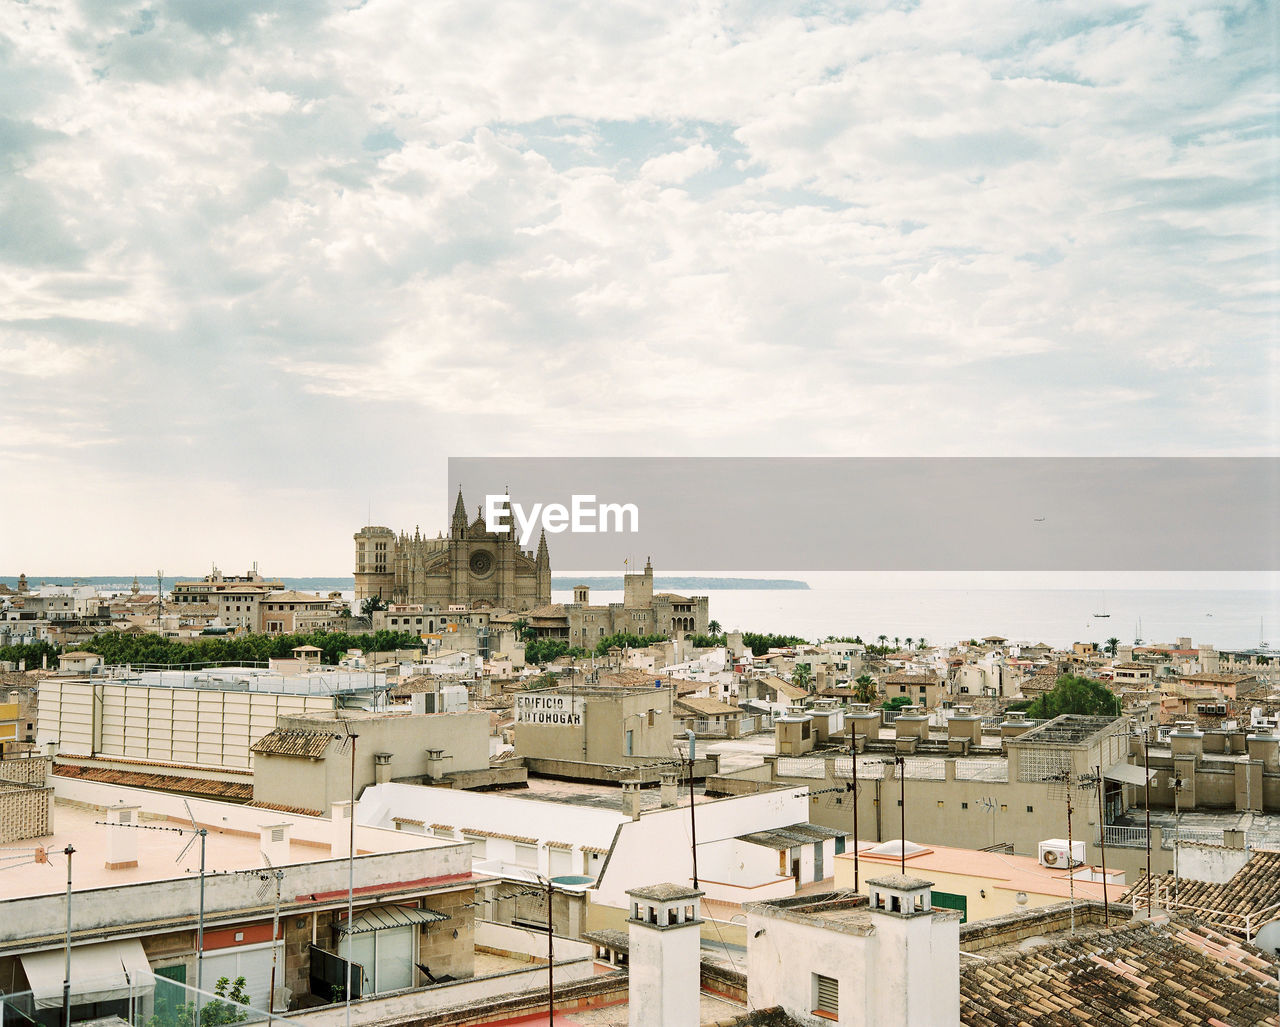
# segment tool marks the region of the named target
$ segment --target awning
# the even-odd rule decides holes
[[[153,991],[153,976],[141,943],[138,938],[72,947],[71,953],[71,1001],[75,1004],[126,999],[132,994],[136,996]],[[23,954],[19,957],[34,996],[36,1008],[45,1009],[61,1007],[65,967],[64,949]]]
[[[399,906],[387,906],[363,910],[355,915],[350,930],[345,922],[337,925],[338,932],[342,934],[363,934],[385,929],[434,923],[447,920],[449,917],[433,910]]]
[[[1104,771],[1103,776],[1110,780],[1141,786],[1146,785],[1149,775],[1140,767],[1125,763],[1121,763],[1112,766]],[[1152,779],[1157,772],[1153,770],[1148,773]]]

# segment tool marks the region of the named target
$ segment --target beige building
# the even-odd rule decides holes
[[[268,593],[259,600],[260,623],[257,629],[268,634],[282,634],[305,633],[322,630],[336,630],[339,617],[333,606],[333,600],[314,594],[290,590]]]
[[[637,765],[672,756],[674,728],[671,691],[666,688],[632,689],[558,689],[518,692],[514,698],[514,728],[516,753],[530,761],[565,764]]]
[[[523,612],[551,601],[551,571],[549,553],[543,533],[536,553],[520,550],[515,524],[501,531],[490,531],[480,510],[474,520],[468,522],[463,497],[459,491],[448,536],[425,537],[417,530],[411,535],[379,526],[366,526],[355,534],[355,598],[358,605],[371,596],[392,603],[417,604],[439,608],[463,604]]]
[[[709,620],[709,602],[707,596],[687,597],[675,593],[654,593],[654,576],[651,560],[647,560],[642,572],[624,574],[623,602],[592,605],[588,585],[574,586],[574,603],[541,605],[531,610],[521,619],[536,636],[562,639],[572,646],[591,649],[608,636],[624,633],[640,636],[659,635],[681,639],[693,635],[706,633]]]
[[[484,711],[419,715],[346,710],[338,712],[281,716],[275,729],[253,744],[254,802],[321,813],[351,796],[353,765],[352,745],[347,734],[355,734],[354,767],[356,799],[369,785],[396,781],[452,787],[465,785],[470,775],[486,780],[489,774],[489,714]]]

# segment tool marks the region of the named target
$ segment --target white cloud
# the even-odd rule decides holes
[[[0,241],[0,367],[31,409],[64,410],[107,442],[81,452],[12,425],[5,457],[47,455],[69,473],[93,466],[105,498],[165,487],[181,465],[191,489],[271,481],[283,468],[315,482],[343,467],[341,490],[384,492],[412,465],[433,482],[449,452],[993,453],[1262,452],[1280,441],[1269,358],[1269,56],[1264,5],[968,2],[948,0],[846,10],[731,3],[653,9],[593,3],[282,5],[49,2],[0,6],[0,206],[16,217]],[[314,569],[344,569],[350,524],[344,512],[314,544]],[[80,523],[71,509],[20,526],[50,555]],[[150,533],[122,525],[123,551],[146,555]],[[195,540],[191,567],[209,556]]]

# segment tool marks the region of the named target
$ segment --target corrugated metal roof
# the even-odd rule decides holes
[[[339,923],[337,927],[338,933],[359,935],[385,929],[442,922],[450,918],[433,910],[399,906],[385,906],[363,910],[354,916],[351,927],[344,923]]]
[[[737,836],[737,840],[777,850],[789,849],[795,846],[841,837],[844,833],[814,824],[805,823],[769,830],[754,832],[741,836]]]

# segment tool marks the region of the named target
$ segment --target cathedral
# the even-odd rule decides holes
[[[520,549],[515,526],[496,532],[488,530],[480,510],[469,524],[463,497],[459,490],[448,536],[424,537],[417,530],[411,535],[379,526],[367,526],[355,534],[355,597],[357,606],[367,598],[377,597],[388,603],[411,603],[446,608],[453,604],[482,605],[522,613],[551,602],[551,565],[544,532],[535,553]]]

